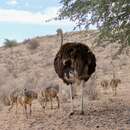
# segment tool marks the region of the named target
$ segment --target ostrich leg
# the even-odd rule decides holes
[[[83,98],[83,94],[85,83],[86,82],[82,80],[81,83],[81,113],[79,114],[84,115],[84,107]]]
[[[73,92],[73,85],[71,83],[70,87],[70,91],[71,103],[71,111],[69,115],[73,115],[74,114],[74,110],[73,97],[74,99]]]

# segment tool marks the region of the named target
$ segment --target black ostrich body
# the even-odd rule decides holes
[[[78,80],[82,80],[87,81],[91,75],[91,74],[95,72],[96,64],[96,60],[95,56],[90,50],[88,46],[81,43],[69,42],[71,43],[67,43],[63,45],[62,45],[60,49],[56,55],[55,59],[54,60],[54,66],[55,70],[59,77],[60,78],[68,85],[73,83],[75,81],[69,79],[72,77],[69,75],[71,74],[75,75]]]

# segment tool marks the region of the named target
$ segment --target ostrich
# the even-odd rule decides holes
[[[54,61],[54,65],[55,71],[58,75],[63,81],[65,83],[68,85],[70,85],[70,92],[71,96],[72,110],[70,113],[70,115],[72,115],[74,114],[73,103],[74,95],[73,92],[75,82],[76,84],[81,86],[81,114],[84,114],[83,97],[83,89],[85,85],[85,83],[95,71],[96,65],[96,60],[95,56],[89,48],[88,46],[83,44],[84,43],[74,42],[68,42],[63,45],[63,34],[62,29],[58,29],[57,32],[58,34],[56,35],[61,36],[61,46],[55,57]]]

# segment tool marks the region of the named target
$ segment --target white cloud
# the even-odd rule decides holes
[[[18,4],[17,0],[8,0],[7,3],[9,5],[14,5]]]
[[[42,22],[45,17],[44,15],[38,12],[37,13],[33,13],[28,11],[21,10],[9,9],[0,9],[0,21],[3,22],[10,22],[25,23],[38,24],[42,24]]]
[[[49,22],[45,22],[49,19],[51,19],[57,16],[58,11],[59,7],[50,7],[46,9],[43,13],[39,12],[33,13],[35,12],[26,11],[22,10],[8,9],[0,9],[0,22],[12,22],[24,24],[33,24],[48,25],[54,25],[63,26],[67,24],[72,25],[73,23],[68,20],[59,21],[55,21],[53,20]]]

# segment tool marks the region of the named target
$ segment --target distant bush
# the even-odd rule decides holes
[[[31,39],[33,40],[29,40],[28,44],[27,44],[29,49],[32,50],[36,50],[34,49],[38,48],[39,44],[37,40],[35,39]]]
[[[31,40],[32,39],[27,38],[29,39],[26,39],[21,43],[25,44],[29,43]]]
[[[13,40],[5,39],[5,42],[3,43],[5,47],[9,47],[10,48],[18,45],[17,41],[15,40]]]
[[[10,105],[10,101],[8,97],[6,96],[8,95],[3,94],[1,96],[0,94],[0,99],[2,103],[6,106],[9,106]]]
[[[90,87],[87,92],[87,97],[88,95],[89,100],[97,100],[98,98],[98,93],[96,89],[96,88],[93,87],[93,88]]]
[[[85,90],[85,94],[86,94],[89,100],[98,100],[99,98],[99,94],[96,87],[97,86],[96,83],[96,78],[94,74],[91,78],[91,80],[89,80],[88,85]]]

